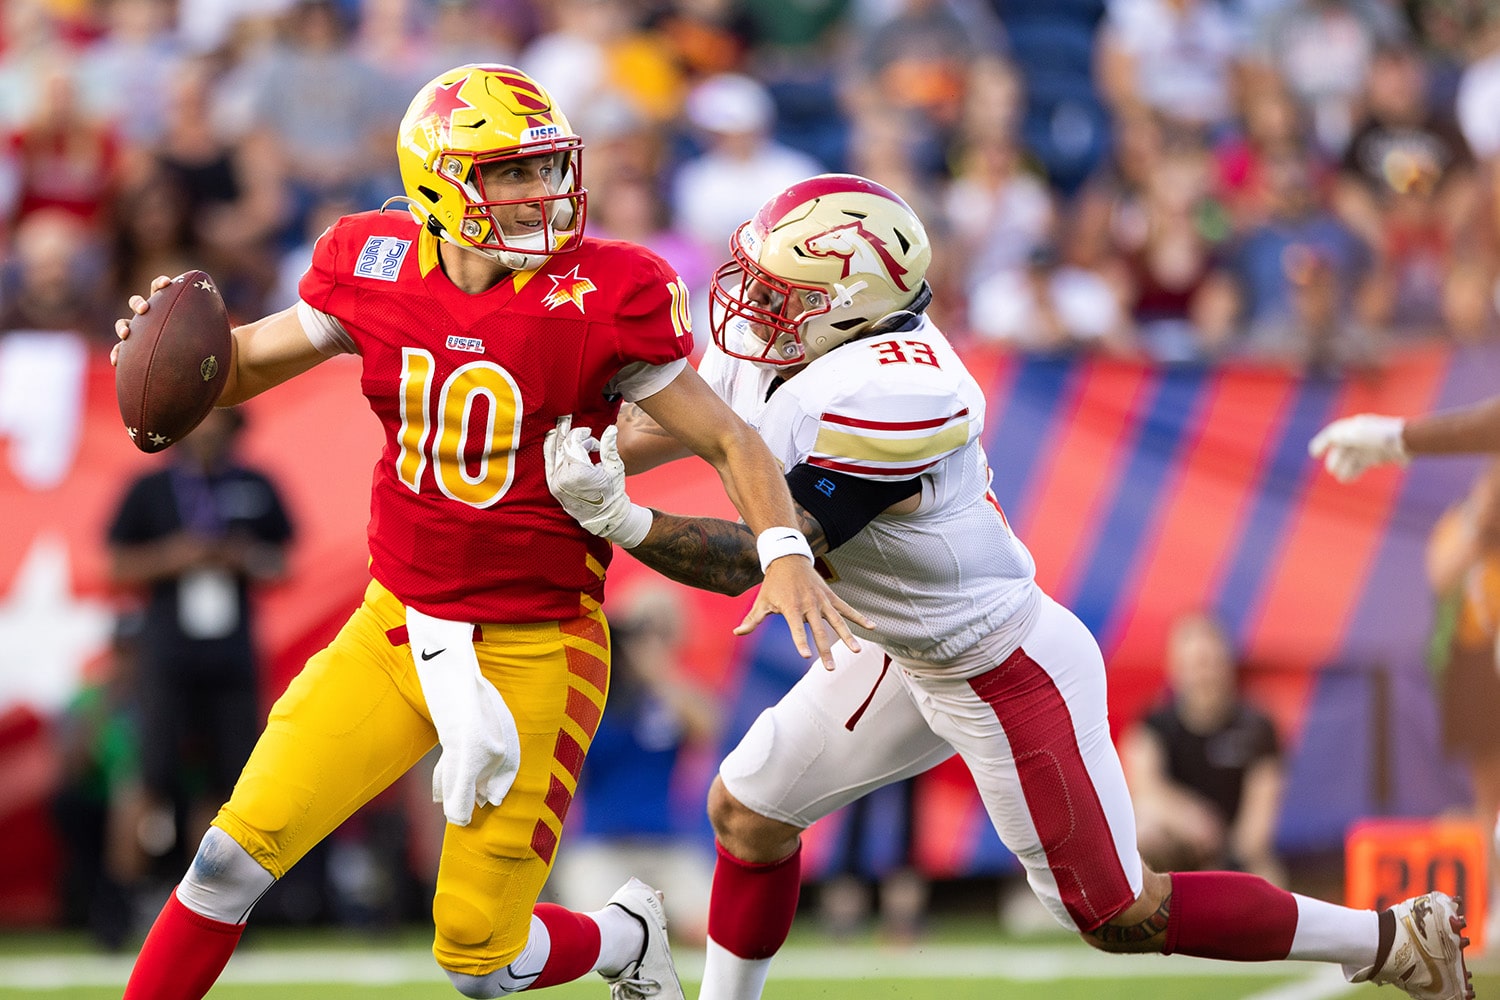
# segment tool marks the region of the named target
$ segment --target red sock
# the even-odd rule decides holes
[[[1297,902],[1291,894],[1258,877],[1242,873],[1216,872],[1171,873],[1172,890],[1164,952],[1235,961],[1273,961],[1287,958],[1294,939],[1298,918]]]
[[[538,989],[579,979],[593,969],[600,956],[601,936],[598,924],[590,917],[551,903],[538,903],[532,911],[547,928],[550,939],[550,950],[539,976],[528,989]]]
[[[123,1000],[201,1000],[213,985],[229,960],[246,925],[225,923],[198,914],[181,903],[174,889],[150,930],[138,956],[124,992]]]
[[[739,860],[716,842],[718,856],[711,889],[708,934],[713,941],[738,957],[753,960],[769,958],[777,952],[788,936],[796,910],[800,888],[800,846],[784,859],[758,864]]]

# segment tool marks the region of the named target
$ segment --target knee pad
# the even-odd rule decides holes
[[[464,996],[476,1000],[490,1000],[527,990],[541,974],[550,950],[550,934],[543,922],[533,913],[527,942],[521,953],[506,966],[481,976],[445,970],[454,987]]]
[[[177,888],[178,900],[191,910],[201,915],[224,923],[239,924],[246,921],[252,907],[275,881],[274,877],[257,862],[227,833],[216,827],[211,827],[203,839],[186,875]]]

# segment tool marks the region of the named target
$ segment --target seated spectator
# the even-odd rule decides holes
[[[1283,779],[1278,736],[1270,718],[1242,698],[1237,688],[1235,655],[1221,626],[1209,615],[1194,612],[1176,619],[1170,631],[1166,653],[1168,700],[1122,736],[1121,756],[1137,814],[1137,833],[1143,860],[1158,870],[1240,869],[1263,877],[1278,885],[1286,885],[1285,871],[1274,850],[1273,837],[1281,806]]]
[[[1311,145],[1304,109],[1283,85],[1274,84],[1257,88],[1243,96],[1239,125],[1235,132],[1215,144],[1214,151],[1216,174],[1215,194],[1228,213],[1234,230],[1242,231],[1263,221],[1268,207],[1267,161],[1278,156],[1308,156]]]
[[[709,773],[690,790],[678,788],[695,752],[711,748],[720,724],[717,704],[691,679],[680,660],[684,623],[680,595],[668,585],[647,585],[611,615],[613,648],[609,709],[603,716],[570,809],[566,831],[569,849],[560,853],[550,882],[565,907],[598,908],[609,885],[633,874],[662,890],[674,936],[699,945],[705,940],[713,862],[711,833],[698,832]]]
[[[91,115],[80,102],[75,79],[76,67],[61,55],[46,65],[41,81],[37,102],[0,149],[0,159],[10,159],[15,177],[15,195],[9,213],[14,225],[33,212],[55,209],[70,213],[91,227],[102,227],[107,216],[110,199],[114,196],[121,163],[121,144],[114,124]]]
[[[1231,114],[1233,89],[1240,55],[1239,29],[1225,7],[1213,0],[1110,0],[1097,42],[1100,89],[1107,103],[1117,111],[1141,106],[1180,126],[1210,129],[1228,121]]]
[[[771,195],[799,180],[823,172],[823,166],[809,156],[782,145],[771,138],[776,111],[769,93],[755,78],[740,74],[719,74],[698,84],[688,96],[686,107],[688,121],[700,135],[706,148],[680,165],[672,182],[672,212],[682,229],[712,253],[722,253],[734,231],[751,217]]]
[[[357,57],[350,44],[351,16],[332,0],[296,0],[282,23],[281,43],[274,51],[254,93],[252,125],[244,140],[252,153],[272,165],[287,186],[290,207],[279,235],[288,246],[301,238],[306,215],[318,200],[332,190],[355,190],[362,205],[373,209],[402,188],[394,177],[383,172],[390,161],[388,136],[400,118],[400,110],[391,107],[377,74]]]
[[[99,343],[114,342],[112,325],[113,305],[101,300],[101,291],[107,284],[106,253],[97,232],[72,213],[55,207],[26,215],[15,233],[12,255],[0,273],[0,331],[25,330],[69,331]]]
[[[1450,117],[1433,113],[1428,109],[1425,71],[1419,51],[1398,45],[1382,49],[1373,59],[1367,84],[1367,112],[1346,149],[1333,204],[1343,221],[1364,238],[1376,255],[1379,280],[1373,287],[1384,294],[1368,301],[1367,322],[1399,333],[1434,334],[1484,323],[1486,317],[1453,309],[1470,303],[1462,298],[1465,282],[1473,282],[1470,240],[1479,202],[1473,159],[1462,135]]]
[[[1230,259],[1244,297],[1245,334],[1235,349],[1239,355],[1284,363],[1300,370],[1332,371],[1373,361],[1377,344],[1373,334],[1357,321],[1355,305],[1370,272],[1371,255],[1363,242],[1324,205],[1321,193],[1324,188],[1307,156],[1293,149],[1266,156],[1260,165],[1263,191],[1256,214],[1263,218],[1236,240]]]
[[[1211,196],[1210,158],[1206,146],[1192,133],[1179,132],[1161,153],[1145,182],[1138,231],[1120,229],[1112,258],[1100,266],[1120,290],[1141,348],[1150,357],[1161,363],[1201,363],[1220,358],[1233,348],[1240,294],[1219,245],[1228,233],[1226,217]]]
[[[1027,352],[1051,353],[1095,349],[1124,357],[1136,353],[1136,347],[1115,289],[1100,273],[1061,261],[1055,249],[1044,245],[1033,250],[1024,266],[998,271],[978,283],[969,296],[968,325],[977,338],[1005,342]]]
[[[978,60],[999,55],[1004,49],[1003,29],[986,8],[945,3],[940,0],[898,0],[889,14],[872,26],[860,44],[856,73],[846,78],[842,87],[858,110],[877,105],[901,112],[913,136],[926,151],[922,158],[935,166],[941,164],[945,148],[957,128],[964,105],[970,67]]]
[[[1308,0],[1304,2],[1282,3],[1254,26],[1253,66],[1246,88],[1247,94],[1264,88],[1269,83],[1283,81],[1310,112],[1312,131],[1318,146],[1325,154],[1334,155],[1344,149],[1353,130],[1362,98],[1362,86],[1377,47],[1404,41],[1410,30],[1396,6],[1383,0]]]

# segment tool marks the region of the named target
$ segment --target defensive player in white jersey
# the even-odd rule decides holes
[[[719,845],[702,1000],[754,1000],[790,927],[798,893],[800,832],[812,822],[880,785],[914,775],[957,751],[969,767],[996,831],[1025,866],[1031,887],[1057,920],[1103,951],[1180,953],[1237,961],[1301,959],[1340,963],[1352,981],[1396,982],[1414,997],[1449,1000],[1472,996],[1462,950],[1464,920],[1454,899],[1432,892],[1380,913],[1349,909],[1284,891],[1252,875],[1226,872],[1156,873],[1141,864],[1131,804],[1107,721],[1105,668],[1099,648],[1081,621],[1038,589],[1031,555],[1012,532],[989,487],[991,472],[981,443],[986,397],[945,338],[924,314],[931,247],[919,219],[895,193],[861,177],[825,174],[783,190],[738,230],[712,288],[714,344],[700,368],[708,381],[763,437],[784,468],[807,542],[788,531],[785,546],[821,563],[835,591],[873,623],[859,654],[842,647],[761,717],[722,764],[708,803]],[[629,503],[624,475],[680,452],[632,413],[597,441],[562,421],[545,446],[549,487],[584,527],[609,539],[624,522],[652,518],[631,554],[671,578],[733,594],[751,587],[762,572],[755,536],[741,523],[648,511]],[[777,539],[765,539],[759,552],[777,551]]]

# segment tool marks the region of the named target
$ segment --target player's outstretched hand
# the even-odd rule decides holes
[[[846,619],[853,620],[867,628],[872,626],[868,619],[836,595],[817,572],[813,562],[798,555],[789,555],[770,562],[752,608],[733,633],[747,635],[769,614],[779,614],[784,617],[798,651],[805,659],[812,655],[805,633],[804,625],[811,629],[815,649],[826,669],[833,669],[832,646],[840,638],[855,653],[860,650],[859,642],[850,630]]]
[[[1309,443],[1309,452],[1313,458],[1322,458],[1326,470],[1341,482],[1351,482],[1373,466],[1388,463],[1406,463],[1410,457],[1403,443],[1404,420],[1398,417],[1370,414],[1359,414],[1336,420],[1324,427]]]
[[[152,280],[149,291],[146,296],[132,294],[127,303],[133,314],[138,315],[144,314],[149,308],[147,298],[151,295],[172,283],[170,276],[159,275]],[[111,348],[110,361],[112,366],[117,366],[120,345],[130,334],[130,316],[116,319],[115,330],[119,341]]]

